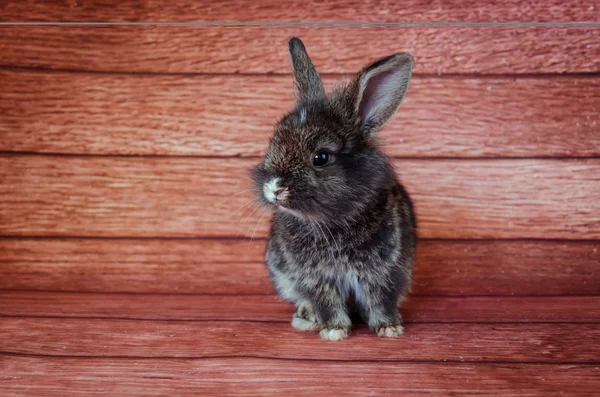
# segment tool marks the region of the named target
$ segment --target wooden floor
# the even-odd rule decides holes
[[[175,396],[182,395],[223,396],[599,396],[600,384],[600,4],[565,0],[529,1],[413,0],[398,2],[358,0],[301,3],[294,0],[224,1],[52,2],[10,0],[0,7],[1,22],[209,22],[213,24],[67,25],[0,25],[0,396]],[[381,134],[386,147],[415,202],[421,230],[412,296],[401,308],[407,331],[397,340],[383,340],[358,324],[348,341],[327,342],[289,326],[294,308],[276,298],[262,262],[269,215],[253,204],[247,172],[264,150],[273,124],[293,103],[287,41],[293,34],[303,39],[327,86],[375,59],[397,51],[409,51],[416,59],[414,78],[400,112]]]

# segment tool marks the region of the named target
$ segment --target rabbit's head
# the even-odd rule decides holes
[[[339,86],[327,97],[320,78],[301,41],[293,37],[288,44],[297,92],[297,101],[294,109],[283,117],[276,126],[265,157],[252,171],[256,193],[261,204],[276,211],[282,211],[306,220],[337,222],[355,216],[385,188],[392,174],[391,166],[385,155],[379,150],[374,134],[392,117],[400,105],[409,85],[414,60],[409,54],[399,53],[382,59],[366,67],[350,82]]]

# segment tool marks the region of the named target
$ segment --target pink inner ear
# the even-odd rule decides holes
[[[366,86],[364,89],[359,107],[359,115],[364,125],[366,123],[378,113],[378,108],[385,106],[388,100],[387,96],[394,93],[388,91],[395,89],[394,88],[392,83],[391,85],[389,79],[393,80],[394,73],[398,71],[390,70],[372,77],[368,79]]]

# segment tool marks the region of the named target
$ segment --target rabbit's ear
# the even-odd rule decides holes
[[[298,98],[300,102],[308,102],[321,100],[326,98],[325,91],[319,75],[312,63],[301,40],[293,36],[289,42],[289,50],[293,72],[294,79],[297,90]]]
[[[411,55],[404,53],[398,53],[375,62],[362,70],[353,82],[354,102],[354,111],[362,129],[368,133],[373,133],[384,125],[395,113],[399,107],[406,93],[411,77],[414,61]]]

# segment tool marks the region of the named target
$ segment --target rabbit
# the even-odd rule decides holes
[[[289,41],[289,50],[297,96],[294,109],[284,116],[275,127],[265,155],[251,171],[255,194],[261,206],[273,212],[265,259],[270,277],[279,296],[297,306],[290,325],[299,330],[318,332],[324,340],[342,340],[350,335],[353,316],[362,319],[376,335],[383,337],[397,337],[403,333],[402,320],[397,307],[409,291],[416,248],[416,219],[410,195],[398,181],[391,160],[379,149],[376,134],[396,112],[404,97],[410,81],[414,61],[410,54],[398,53],[381,59],[364,68],[353,80],[337,86],[328,97],[322,82],[300,38],[292,37]]]

